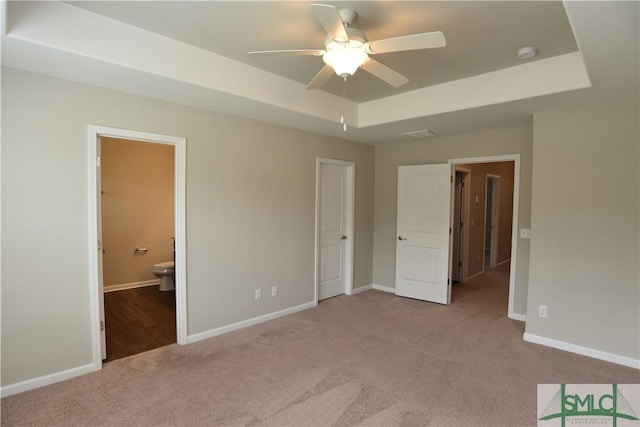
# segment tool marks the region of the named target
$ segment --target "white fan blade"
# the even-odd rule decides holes
[[[322,4],[312,4],[311,6],[317,18],[329,36],[332,40],[344,42],[349,40],[349,38],[337,8],[335,6]]]
[[[409,79],[392,69],[383,64],[372,59],[364,62],[361,67],[366,71],[370,73],[384,81],[389,84],[395,87],[399,87],[407,83]]]
[[[368,42],[365,46],[367,53],[373,54],[411,50],[444,47],[446,44],[446,40],[442,32],[436,31],[437,32],[422,33]]]
[[[303,49],[301,50],[281,50],[259,51],[252,51],[247,53],[250,55],[286,55],[297,56],[295,55],[302,56],[323,56],[327,51],[320,49]]]
[[[329,79],[334,73],[334,69],[326,64],[320,71],[307,86],[306,89],[318,89],[322,87]]]

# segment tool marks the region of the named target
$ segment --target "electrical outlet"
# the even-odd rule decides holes
[[[531,237],[531,230],[526,228],[522,228],[520,231],[520,237],[524,239],[530,239]]]
[[[261,299],[262,297],[261,293],[261,289],[256,289],[255,292],[255,300],[257,301]]]
[[[539,308],[539,317],[541,317],[546,318],[547,316],[548,311],[547,306],[540,305]]]
[[[272,286],[271,291],[271,296],[274,297],[278,295],[278,287],[276,286]]]

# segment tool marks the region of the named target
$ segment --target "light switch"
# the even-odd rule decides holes
[[[531,235],[531,230],[527,228],[522,228],[520,231],[520,237],[524,239],[530,239]]]

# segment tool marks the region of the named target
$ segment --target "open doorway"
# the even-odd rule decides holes
[[[175,240],[175,251],[173,251],[172,242],[168,242],[169,251],[175,253],[174,276],[175,298],[172,304],[175,309],[175,339],[178,344],[187,344],[186,270],[186,226],[185,222],[186,206],[185,201],[186,179],[186,140],[185,138],[100,126],[88,125],[89,145],[88,155],[89,167],[89,244],[88,248],[90,263],[89,281],[90,299],[90,310],[93,326],[91,330],[92,336],[93,370],[101,369],[103,360],[107,358],[103,264],[102,210],[101,205],[102,200],[101,173],[101,141],[106,138],[169,146],[173,153],[174,168],[172,180],[173,184],[173,236]],[[154,249],[142,242],[136,242],[132,250],[142,256],[146,249],[150,251]],[[153,211],[148,216],[148,221],[152,221]]]
[[[480,159],[463,159],[454,163],[454,189],[452,205],[452,232],[451,275],[454,286],[452,290],[452,303],[464,298],[494,295],[504,306],[505,312],[512,314],[515,278],[511,266],[511,260],[515,258],[514,232],[516,228],[517,208],[516,192],[518,179],[516,160],[503,160],[499,158],[482,158]],[[483,287],[491,290],[482,295],[477,291],[482,291]]]
[[[132,140],[104,137],[100,141],[100,170],[103,279],[107,362],[171,344],[176,342],[175,272],[174,217],[175,208],[174,169],[175,146]]]

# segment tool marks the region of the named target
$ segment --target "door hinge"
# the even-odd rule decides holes
[[[449,234],[452,234],[452,229],[453,228],[449,227]]]
[[[98,240],[97,244],[98,246],[98,250],[102,250],[102,245],[101,240]]]
[[[450,177],[450,182],[453,183],[454,182],[454,178],[452,174]]]
[[[462,263],[460,260],[458,263],[459,268],[460,267],[462,267]]]
[[[105,329],[105,324],[103,320],[101,320],[100,323],[100,331],[104,331]]]
[[[460,228],[463,228],[464,224],[463,222],[460,222]]]
[[[102,158],[98,157],[96,159],[96,166],[99,167],[101,166],[101,159]]]
[[[450,285],[450,278],[448,278],[447,281],[447,285]]]

